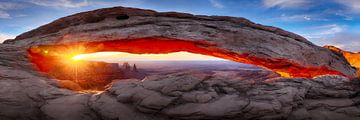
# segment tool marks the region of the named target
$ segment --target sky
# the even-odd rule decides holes
[[[243,17],[257,23],[278,27],[295,33],[303,36],[314,43],[320,46],[327,45],[334,45],[343,49],[355,52],[360,52],[360,0],[0,0],[0,43],[6,39],[13,38],[18,35],[27,31],[31,30],[55,20],[75,13],[102,8],[118,6],[131,7],[156,10],[162,12],[170,11],[183,12],[200,15],[217,15],[226,16]]]

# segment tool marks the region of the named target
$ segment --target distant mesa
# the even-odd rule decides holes
[[[146,73],[139,71],[137,67],[136,68],[136,64],[133,64],[131,68],[131,66],[128,62],[124,62],[122,66],[123,73],[125,78],[130,78],[143,79],[146,75]]]
[[[131,67],[129,63],[128,62],[124,62],[122,66],[123,69],[127,71],[131,71]]]
[[[107,63],[103,62],[85,61],[81,61],[82,63],[78,65],[72,65],[70,66],[62,64],[57,64],[53,69],[49,70],[48,75],[49,75],[54,78],[58,79],[59,82],[63,84],[63,87],[71,89],[75,89],[71,85],[77,85],[76,90],[103,90],[106,88],[103,88],[114,80],[119,79],[131,79],[129,78],[143,79],[146,75],[146,74],[139,71],[138,71],[136,67],[135,69],[130,66],[128,62],[124,62],[121,68],[118,63]],[[69,84],[70,81],[73,81],[73,83]]]

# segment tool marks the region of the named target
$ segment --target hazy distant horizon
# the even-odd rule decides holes
[[[263,69],[259,67],[254,65],[248,64],[232,61],[227,60],[219,61],[214,60],[200,61],[192,61],[188,60],[186,61],[129,61],[115,62],[118,63],[120,67],[122,64],[126,62],[130,64],[131,65],[136,64],[137,68],[144,69],[159,69],[157,68],[166,69],[188,69],[186,68],[193,69],[218,69],[245,69],[243,68],[250,69],[248,68],[255,69]]]
[[[88,60],[91,61],[104,62],[108,63],[112,63],[127,62],[234,62],[236,61],[226,60],[135,60],[119,61],[112,61],[96,60]]]
[[[175,52],[164,54],[135,54],[123,52],[100,52],[85,54],[81,54],[73,57],[77,57],[78,59],[92,61],[102,61],[110,63],[115,63],[121,61],[228,61],[225,59],[219,58],[217,57],[199,54],[192,53],[184,51],[179,51],[181,52]]]

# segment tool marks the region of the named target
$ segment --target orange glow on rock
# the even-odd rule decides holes
[[[239,54],[219,49],[218,46],[202,41],[195,42],[191,41],[177,40],[164,40],[164,38],[143,38],[145,39],[127,40],[120,40],[99,42],[79,43],[73,44],[55,45],[51,45],[47,46],[45,45],[32,47],[28,50],[29,54],[30,61],[42,72],[47,73],[58,64],[69,64],[70,66],[74,66],[74,63],[69,63],[68,61],[83,63],[80,58],[73,57],[76,55],[85,53],[104,52],[108,51],[111,52],[117,51],[120,52],[126,52],[136,54],[163,54],[175,52],[179,52],[184,51],[197,54],[207,55],[248,64],[256,65],[276,72],[286,77],[303,77],[310,78],[315,76],[328,74],[345,75],[340,72],[330,69],[324,66],[320,67],[313,67],[305,66],[291,62],[285,59],[271,59],[259,58],[252,56],[247,53]]]
[[[343,55],[345,58],[349,63],[349,64],[357,69],[357,77],[360,77],[360,53],[355,53],[347,51],[342,50],[339,48],[332,46],[323,46],[326,48],[336,53]]]

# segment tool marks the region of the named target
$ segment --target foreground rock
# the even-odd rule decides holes
[[[253,83],[252,81],[224,80],[220,78],[199,78],[186,74],[177,74],[164,77],[150,79],[146,79],[142,81],[131,80],[131,81],[116,81],[108,91],[115,96],[118,101],[134,105],[140,111],[145,113],[158,114],[184,119],[222,119],[226,118],[233,119],[309,119],[360,119],[360,111],[358,103],[360,99],[358,92],[359,89],[351,84],[347,78],[336,76],[323,76],[312,79],[306,79],[298,78],[294,79],[280,78],[274,79],[270,82]]]
[[[59,19],[51,23],[17,36],[16,39],[4,41],[7,44],[15,44],[21,46],[28,47],[40,45],[57,45],[64,44],[71,45],[82,42],[95,44],[98,47],[90,46],[84,52],[92,52],[109,50],[118,51],[123,51],[135,53],[159,53],[175,51],[187,51],[216,56],[241,62],[263,66],[275,71],[285,73],[291,76],[310,77],[327,74],[336,74],[351,77],[355,76],[355,71],[341,55],[335,54],[324,48],[315,45],[298,35],[283,30],[278,28],[256,24],[244,18],[239,18],[219,16],[198,16],[182,13],[169,12],[161,13],[150,10],[137,9],[120,7],[115,7],[80,13]],[[114,42],[120,42],[117,46],[122,44],[121,42],[126,42],[126,46],[120,46],[111,48],[112,44],[102,43],[107,41]],[[160,46],[162,47],[150,48],[145,46],[137,45],[137,43],[145,44],[152,46]],[[156,44],[166,41],[162,45]],[[179,42],[185,44],[178,44]],[[168,46],[174,46],[169,48]],[[53,50],[58,52],[59,50]]]
[[[224,78],[220,76],[208,76],[200,74],[188,73],[180,73],[157,76],[150,76],[142,80],[132,79],[114,81],[107,90],[99,94],[79,93],[64,89],[59,88],[55,81],[43,76],[27,67],[30,65],[25,61],[21,62],[18,56],[24,53],[20,47],[5,45],[1,45],[0,56],[11,56],[1,60],[0,73],[0,120],[11,120],[15,119],[22,120],[76,120],[80,119],[89,120],[96,120],[100,119],[107,120],[117,119],[140,120],[196,119],[289,119],[293,120],[316,119],[325,119],[332,120],[344,119],[348,120],[355,119],[360,119],[360,102],[359,85],[356,80],[350,81],[346,78],[339,76],[323,76],[312,79],[296,78],[276,78],[265,81],[251,80],[239,80],[239,78]],[[19,52],[3,52],[9,50],[17,51]]]
[[[118,119],[141,120],[195,119],[290,119],[295,120],[316,119],[339,120],[337,119],[355,120],[360,119],[360,97],[358,85],[355,85],[346,78],[338,76],[323,76],[312,79],[294,78],[277,78],[269,80],[266,82],[258,82],[247,80],[225,79],[208,76],[202,76],[186,73],[171,74],[164,76],[154,76],[148,77],[141,81],[136,79],[131,79],[114,81],[107,91],[97,94],[82,94],[59,88],[48,79],[43,77],[36,76],[27,72],[7,67],[0,67],[0,104],[1,108],[0,113],[0,119],[39,120],[39,119],[54,120],[76,120],[80,119],[89,120],[95,120],[100,119],[107,120]],[[3,74],[5,73],[17,73],[15,74]],[[18,77],[19,73],[23,76]]]

